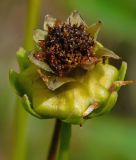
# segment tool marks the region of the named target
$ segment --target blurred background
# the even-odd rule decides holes
[[[73,126],[70,155],[71,153],[71,160],[77,159],[80,160],[86,159],[87,160],[136,160],[136,85],[122,87],[120,92],[118,101],[114,109],[106,115],[87,121],[81,129],[79,126]],[[73,10],[78,10],[87,23],[90,24],[100,20],[103,22],[103,26],[99,35],[98,40],[106,46],[114,51],[128,63],[128,69],[126,79],[131,80],[136,80],[136,1],[134,0],[89,0],[43,0],[40,17],[40,22],[38,28],[42,28],[43,20],[45,14],[49,14],[60,19],[65,20]],[[11,160],[11,157],[14,144],[14,134],[15,126],[14,122],[15,116],[15,94],[9,83],[8,76],[9,67],[17,70],[16,52],[23,42],[26,18],[27,12],[28,0],[0,0],[0,160]],[[39,120],[29,115],[29,123],[27,129],[27,159],[42,160],[46,157],[53,130],[54,120]]]

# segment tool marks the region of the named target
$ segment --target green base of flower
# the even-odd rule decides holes
[[[109,90],[113,82],[123,80],[125,76],[127,66],[124,61],[119,72],[113,65],[98,63],[92,70],[87,72],[84,76],[74,82],[70,82],[63,85],[59,88],[54,91],[49,90],[39,76],[37,69],[34,65],[28,65],[30,66],[19,74],[11,70],[10,73],[10,80],[16,90],[22,98],[22,101],[26,110],[33,115],[39,118],[57,118],[65,122],[76,124],[82,124],[86,119],[94,117],[102,114],[110,110],[115,105],[117,98],[117,92],[118,88],[111,93]],[[92,111],[88,111],[88,115],[84,118],[84,112],[89,108],[87,107],[92,106],[96,103],[99,104],[90,110]]]

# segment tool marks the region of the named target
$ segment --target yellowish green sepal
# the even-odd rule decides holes
[[[27,69],[20,74],[19,79],[19,85],[23,87],[23,91],[31,98],[27,98],[27,102],[26,99],[26,95],[25,97],[25,101],[27,105],[25,105],[25,109],[33,114],[39,118],[57,118],[62,120],[63,121],[76,124],[80,124],[84,122],[85,120],[83,116],[83,114],[88,107],[93,104],[97,102],[100,109],[104,109],[102,113],[106,112],[106,111],[108,107],[107,106],[105,110],[105,107],[111,93],[108,90],[112,83],[118,79],[118,70],[114,67],[108,64],[103,64],[101,63],[96,65],[96,66],[92,71],[88,71],[85,76],[82,77],[82,80],[80,79],[75,82],[71,82],[67,84],[62,86],[58,89],[54,91],[49,90],[44,83],[40,78],[36,70],[36,67],[32,66]],[[99,116],[101,112],[97,114],[97,108],[95,111],[95,108],[91,115]]]
[[[26,50],[24,48],[20,48],[17,52],[16,54],[19,66],[21,71],[26,69],[26,67],[27,69],[30,63],[28,58],[28,54]]]

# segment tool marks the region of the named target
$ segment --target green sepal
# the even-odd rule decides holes
[[[110,111],[114,106],[116,102],[118,97],[118,93],[115,91],[111,93],[110,97],[109,97],[107,102],[104,107],[96,109],[95,111],[94,109],[94,113],[93,111],[89,116],[89,118],[93,118],[94,117],[103,115],[105,113]]]
[[[22,96],[24,93],[24,91],[19,82],[19,74],[14,71],[15,70],[10,69],[9,74],[9,78],[10,82],[16,91],[19,96]]]
[[[127,63],[123,61],[120,68],[119,73],[118,80],[116,81],[124,81],[127,69]],[[122,86],[116,86],[116,89],[114,90],[119,91],[121,87]]]
[[[16,54],[19,66],[21,71],[26,69],[27,67],[28,69],[29,63],[28,54],[26,50],[24,48],[20,48],[17,52]]]
[[[35,117],[40,118],[38,119],[43,119],[43,117],[38,114],[33,110],[32,105],[27,95],[26,94],[21,98],[24,109],[28,112]]]
[[[122,87],[118,87],[117,86],[116,91],[112,92],[105,106],[105,107],[98,109],[94,110],[94,112],[92,112],[92,114],[88,117],[90,118],[102,115],[103,114],[106,112],[108,112],[112,109],[115,104],[117,100],[118,95],[117,92]],[[127,68],[127,63],[126,62],[122,62],[119,72],[118,81],[123,81],[125,77]]]
[[[127,69],[127,63],[123,61],[120,68],[119,73],[118,81],[119,79],[119,81],[123,81],[125,77]]]
[[[110,111],[115,105],[118,97],[118,93],[115,91],[113,92],[112,92],[105,106],[102,110],[101,114],[103,114]]]
[[[83,119],[82,114],[90,104],[93,104],[93,102],[98,102],[100,105],[100,112],[109,97],[109,93],[110,94],[108,90],[112,83],[118,79],[118,70],[114,67],[108,64],[106,64],[98,63],[92,71],[89,71],[84,75],[78,77],[78,73],[76,77],[77,82],[71,82],[59,88],[55,91],[52,91],[48,89],[44,83],[40,78],[37,71],[38,68],[36,66],[32,65],[25,70],[19,74],[18,83],[22,86],[23,90],[24,91],[22,96],[27,95],[30,101],[31,102],[25,104],[26,110],[32,113],[33,115],[36,111],[36,116],[38,113],[38,117],[47,119],[48,118],[58,118],[66,122],[66,121],[70,123],[78,124],[82,123]]]

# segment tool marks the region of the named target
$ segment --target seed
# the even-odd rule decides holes
[[[68,24],[62,23],[64,24],[57,24],[53,27],[48,26],[48,35],[44,41],[40,41],[39,45],[42,49],[42,54],[40,53],[34,56],[39,60],[45,61],[52,69],[57,74],[63,76],[68,73],[71,69],[76,67],[77,66],[88,63],[92,63],[94,55],[93,53],[94,43],[93,39],[89,36],[91,35],[86,32],[86,27],[83,25],[79,25],[78,27],[75,23],[74,25]]]

